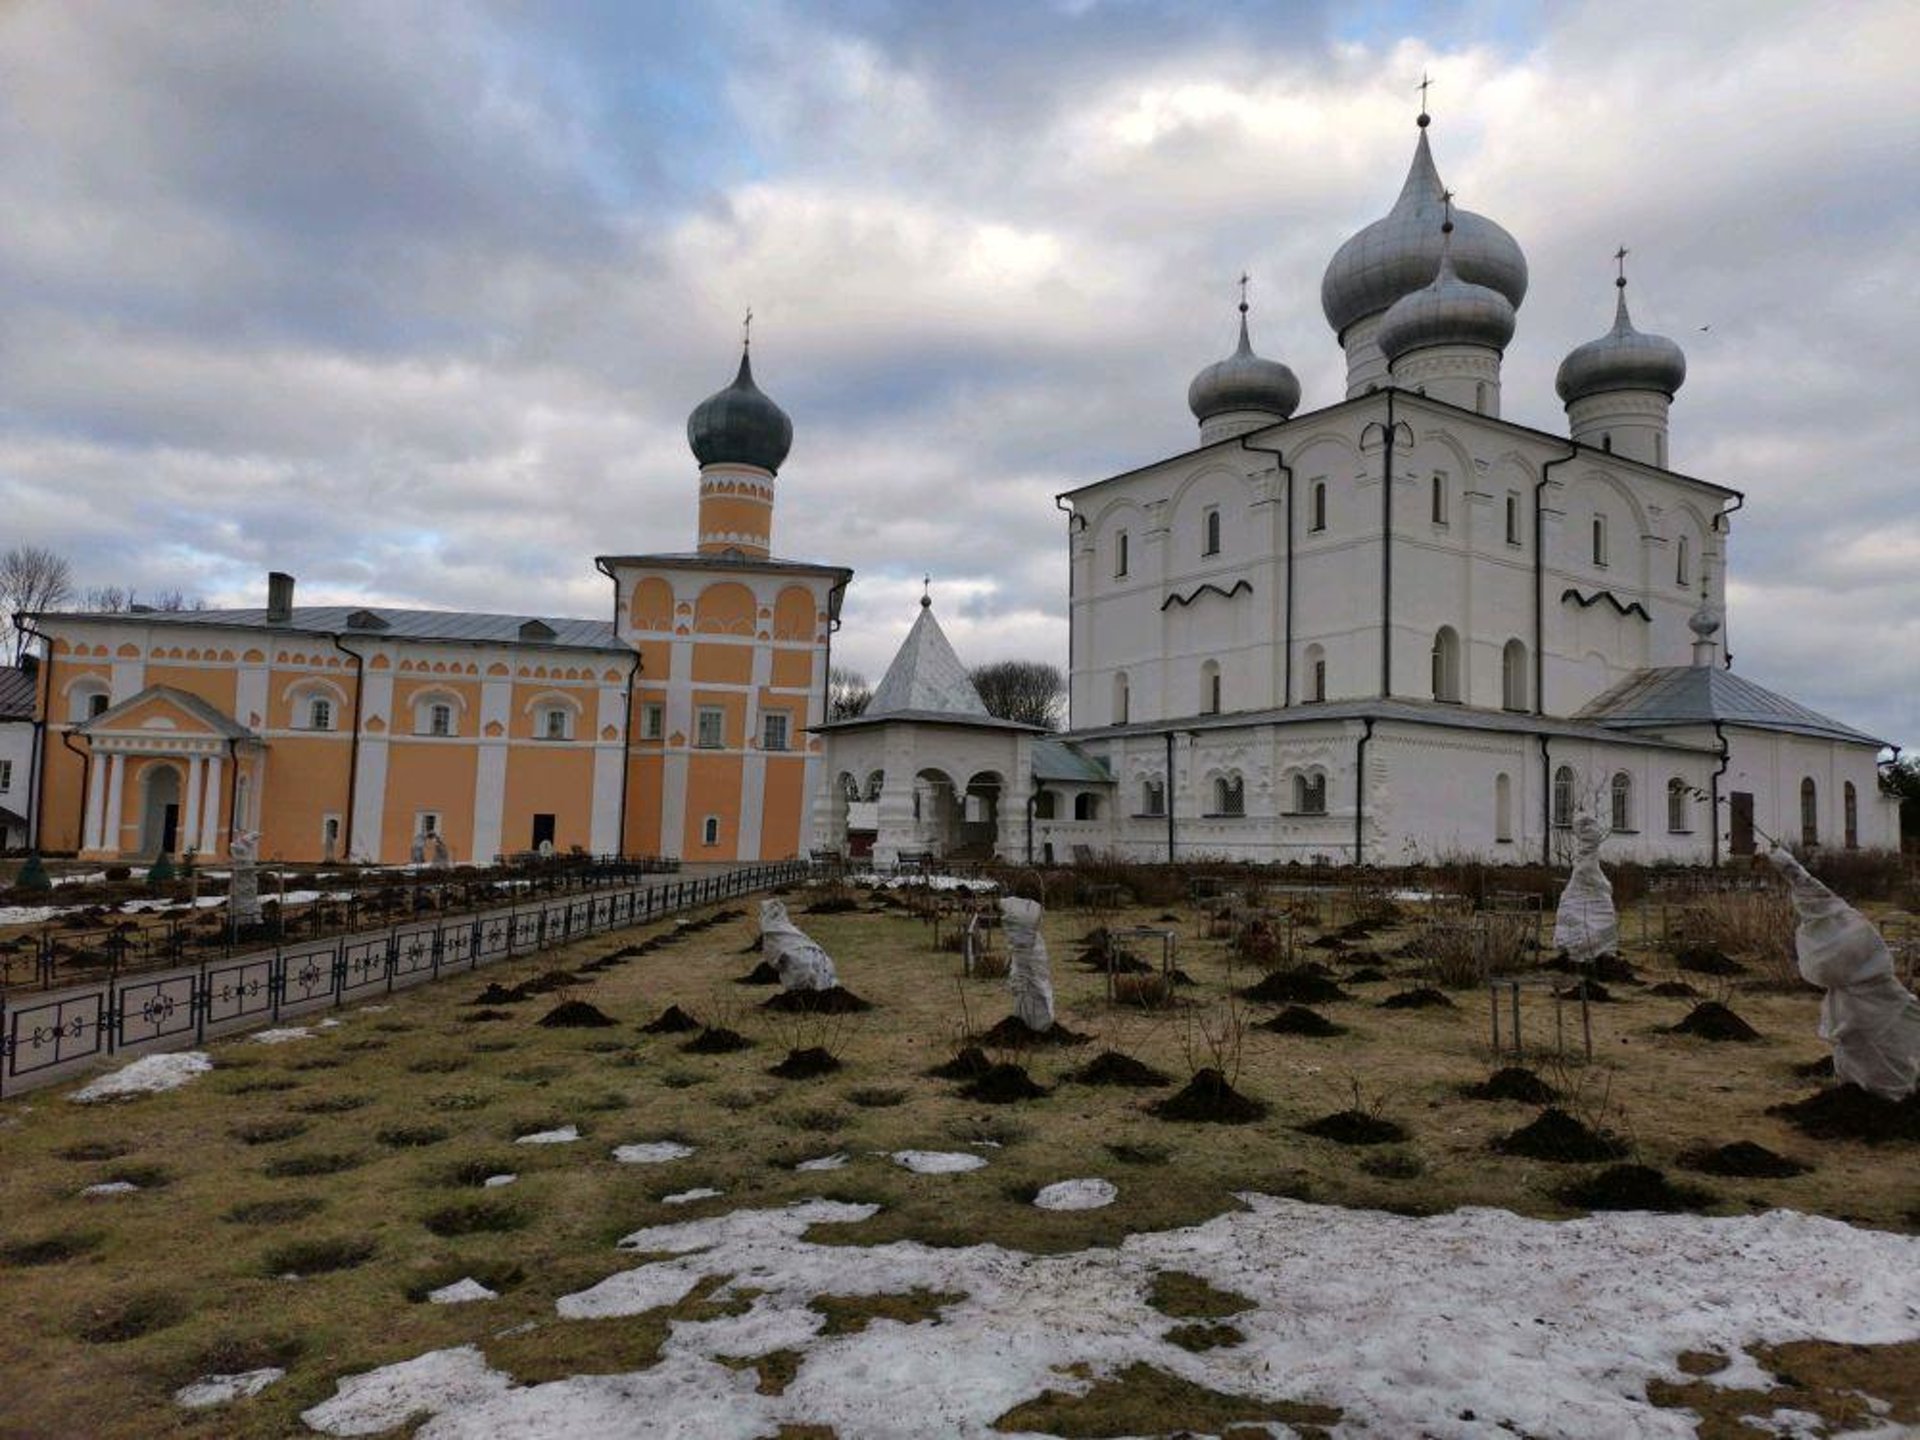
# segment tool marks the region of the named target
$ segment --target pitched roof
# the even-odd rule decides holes
[[[930,603],[923,601],[921,611],[873,696],[862,718],[873,719],[910,713],[977,719],[993,718],[935,617]]]
[[[1034,780],[1094,784],[1110,784],[1114,780],[1105,761],[1084,754],[1074,745],[1052,738],[1040,738],[1033,743],[1031,773]]]
[[[1877,746],[1885,743],[1718,666],[1678,666],[1639,670],[1589,703],[1576,716],[1611,728],[1650,729],[1668,726],[1722,723]]]
[[[294,607],[287,622],[272,622],[265,609],[240,609],[99,614],[67,613],[42,617],[175,626],[225,627],[325,634],[361,634],[389,639],[441,640],[510,645],[536,644],[548,648],[587,649],[632,653],[619,641],[609,621],[490,613],[402,609],[381,606],[345,605]],[[553,639],[535,638],[521,633],[530,621],[537,621],[553,631]],[[369,623],[367,616],[385,624]]]
[[[147,687],[127,699],[92,717],[78,728],[78,733],[90,734],[118,729],[118,721],[137,707],[153,699],[163,699],[226,739],[257,738],[254,731],[221,712],[210,703],[191,693],[170,686],[156,685]]]
[[[31,719],[35,709],[35,675],[21,666],[0,666],[0,720]]]

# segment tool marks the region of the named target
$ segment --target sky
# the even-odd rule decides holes
[[[1232,348],[1237,276],[1250,273],[1255,346],[1300,374],[1306,411],[1341,398],[1344,361],[1319,308],[1319,277],[1338,243],[1391,205],[1410,159],[1423,72],[1442,178],[1522,243],[1532,278],[1502,377],[1507,417],[1564,432],[1551,378],[1561,356],[1611,323],[1613,249],[1628,244],[1635,323],[1681,341],[1691,368],[1671,415],[1674,467],[1747,493],[1732,536],[1729,632],[1740,673],[1887,739],[1920,745],[1920,487],[1904,466],[1920,449],[1916,355],[1920,13],[1907,3],[1175,3],[1171,0],[825,0],[811,4],[332,0],[323,5],[0,0],[0,547],[27,541],[66,553],[81,584],[185,591],[215,605],[262,605],[268,569],[297,574],[300,599],[591,616],[611,611],[594,555],[692,548],[697,476],[685,415],[734,373],[743,312],[752,306],[755,377],[794,419],[796,442],[779,478],[776,551],[855,568],[835,657],[877,679],[914,616],[923,574],[962,657],[1066,659],[1064,490],[1193,446],[1188,380]]]

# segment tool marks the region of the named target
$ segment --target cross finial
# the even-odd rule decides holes
[[[923,594],[919,602],[922,609],[927,609],[931,607],[930,589],[931,579],[930,574],[923,576]]]
[[[1624,260],[1631,251],[1622,244],[1616,251],[1613,257],[1616,261],[1618,269],[1616,284],[1617,288],[1624,288],[1626,284],[1624,272]]]
[[[1422,79],[1417,87],[1421,96],[1421,108],[1416,122],[1421,128],[1425,128],[1429,123],[1430,117],[1427,111],[1427,93],[1432,82],[1424,69]]]
[[[743,318],[742,333],[743,350],[750,350],[751,338],[751,326],[753,318],[752,307],[748,307]]]
[[[1239,309],[1242,314],[1246,314],[1249,308],[1248,301],[1248,289],[1250,282],[1250,275],[1244,271],[1239,278],[1240,299]]]
[[[1450,190],[1443,190],[1442,198],[1443,202],[1443,233],[1451,234],[1453,228],[1451,205],[1455,192]]]

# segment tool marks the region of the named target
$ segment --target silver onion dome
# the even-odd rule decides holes
[[[1337,249],[1321,281],[1323,313],[1338,337],[1360,320],[1386,309],[1403,296],[1428,284],[1439,262],[1445,191],[1431,155],[1423,114],[1416,151],[1400,195],[1387,215],[1360,230]],[[1489,218],[1455,209],[1452,252],[1455,266],[1462,280],[1496,290],[1517,310],[1528,289],[1528,266],[1520,246],[1506,230]]]
[[[1625,279],[1617,280],[1618,294],[1615,323],[1608,334],[1574,348],[1563,360],[1557,372],[1556,389],[1565,404],[1602,392],[1629,390],[1662,392],[1671,399],[1686,379],[1686,359],[1679,345],[1667,337],[1639,332],[1632,326],[1625,296]]]
[[[1437,346],[1470,345],[1502,351],[1513,335],[1516,317],[1514,307],[1504,294],[1492,288],[1464,280],[1457,271],[1449,244],[1457,235],[1443,234],[1437,272],[1428,285],[1396,300],[1383,317],[1376,337],[1380,348],[1390,363],[1413,351]]]
[[[1202,422],[1224,413],[1252,411],[1287,419],[1300,402],[1301,390],[1297,377],[1285,364],[1258,356],[1251,348],[1246,314],[1247,306],[1242,303],[1238,346],[1234,354],[1203,369],[1190,384],[1187,402],[1196,418]]]
[[[691,451],[702,465],[739,462],[775,473],[790,451],[793,429],[788,415],[754,384],[748,353],[743,350],[739,370],[731,385],[702,401],[692,412],[686,425]]]

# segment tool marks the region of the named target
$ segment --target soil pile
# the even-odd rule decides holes
[[[1745,973],[1745,967],[1715,947],[1703,946],[1684,946],[1675,952],[1674,961],[1679,969],[1694,973],[1716,976],[1728,976]]]
[[[1762,1038],[1756,1030],[1727,1007],[1717,1001],[1706,1001],[1695,1007],[1684,1019],[1668,1029],[1667,1033],[1684,1034],[1716,1042],[1753,1042]]]
[[[481,1023],[505,1021],[513,1018],[511,1012],[497,1009],[483,1008],[462,1014],[460,1018],[467,1023]]]
[[[1685,982],[1676,980],[1664,982],[1650,986],[1647,992],[1649,995],[1667,998],[1699,998],[1701,992]]]
[[[1136,1087],[1163,1087],[1171,1084],[1171,1077],[1142,1061],[1115,1051],[1104,1051],[1093,1060],[1068,1076],[1070,1080],[1084,1084]]]
[[[1586,975],[1589,979],[1618,984],[1637,984],[1642,983],[1631,965],[1616,954],[1602,955],[1585,964],[1576,964],[1561,950],[1546,967],[1569,975]]]
[[[992,1065],[987,1072],[963,1087],[960,1093],[966,1098],[987,1103],[1008,1103],[1044,1097],[1048,1091],[1033,1081],[1023,1067],[1010,1063]]]
[[[1387,972],[1376,966],[1364,966],[1349,973],[1346,977],[1347,983],[1352,984],[1372,983],[1384,981],[1390,978]]]
[[[850,897],[825,897],[805,907],[804,913],[813,914],[828,915],[852,912],[858,909],[860,902]]]
[[[749,974],[735,978],[734,984],[753,986],[777,985],[781,983],[777,968],[762,959]]]
[[[1619,1211],[1632,1210],[1668,1212],[1696,1210],[1712,1205],[1715,1198],[1711,1193],[1695,1187],[1670,1181],[1658,1170],[1643,1165],[1621,1164],[1569,1184],[1558,1190],[1559,1197],[1567,1203],[1593,1210]]]
[[[874,1005],[843,987],[837,985],[826,990],[797,990],[783,991],[762,1004],[761,1008],[775,1012],[837,1015],[859,1013],[872,1010]]]
[[[537,1022],[542,1028],[602,1028],[614,1026],[617,1022],[593,1005],[584,1001],[575,1000],[566,1002],[552,1009]]]
[[[700,1029],[700,1022],[676,1005],[671,1005],[653,1021],[641,1027],[642,1032],[660,1034],[683,1033]]]
[[[1803,1101],[1770,1107],[1766,1113],[1781,1117],[1814,1139],[1857,1140],[1870,1144],[1920,1141],[1920,1091],[1896,1103],[1850,1084],[1828,1087]]]
[[[1812,1167],[1777,1153],[1754,1142],[1738,1141],[1717,1147],[1701,1147],[1684,1152],[1678,1157],[1679,1163],[1690,1169],[1720,1176],[1762,1178],[1786,1178],[1808,1173]]]
[[[1452,1001],[1440,990],[1430,987],[1421,987],[1412,990],[1400,992],[1379,1002],[1378,1008],[1402,1009],[1454,1008]]]
[[[1071,1046],[1085,1043],[1091,1037],[1069,1030],[1057,1022],[1044,1031],[1032,1030],[1016,1016],[1008,1016],[977,1037],[982,1047],[1012,1049],[1046,1046]]]
[[[1591,1003],[1616,1003],[1616,997],[1602,984],[1597,980],[1587,979],[1584,983],[1584,988],[1587,1000]],[[1579,1001],[1583,985],[1582,981],[1577,980],[1555,992],[1557,998],[1570,1001]]]
[[[1493,1073],[1485,1082],[1463,1087],[1463,1093],[1470,1099],[1493,1101],[1512,1101],[1547,1106],[1557,1097],[1554,1088],[1526,1067],[1505,1067]]]
[[[1307,943],[1309,948],[1325,950],[1334,953],[1342,953],[1349,949],[1348,942],[1338,935],[1323,935]]]
[[[769,1073],[779,1078],[794,1080],[814,1078],[832,1073],[842,1068],[842,1062],[822,1046],[791,1050],[783,1061],[769,1069]]]
[[[1210,1067],[1197,1071],[1187,1085],[1174,1095],[1151,1107],[1151,1113],[1165,1120],[1189,1122],[1240,1124],[1259,1120],[1267,1114],[1268,1107],[1265,1103],[1241,1094],[1233,1088],[1221,1071]]]
[[[962,1081],[975,1079],[987,1073],[992,1067],[992,1063],[982,1049],[977,1046],[967,1046],[960,1050],[952,1059],[927,1071],[929,1077],[938,1079]]]
[[[1348,1033],[1347,1027],[1340,1025],[1311,1009],[1292,1004],[1273,1018],[1258,1024],[1255,1028],[1277,1033],[1314,1037],[1332,1037]]]
[[[691,1041],[681,1047],[683,1053],[702,1054],[724,1054],[738,1052],[752,1047],[753,1042],[738,1032],[725,1027],[709,1027],[704,1029]]]
[[[1308,970],[1281,970],[1271,972],[1256,984],[1240,991],[1244,998],[1258,1002],[1289,1005],[1310,1005],[1349,1000],[1354,998],[1331,979]]]
[[[528,997],[518,988],[507,988],[494,981],[487,986],[468,1003],[475,1005],[493,1005],[517,1003]]]
[[[1088,970],[1098,973],[1127,974],[1150,974],[1153,967],[1145,961],[1125,950],[1110,950],[1103,945],[1088,947],[1078,958],[1078,963]]]
[[[1408,1133],[1398,1124],[1362,1110],[1350,1109],[1330,1114],[1294,1128],[1303,1133],[1348,1145],[1360,1146],[1399,1142],[1408,1139]]]
[[[1620,1158],[1626,1151],[1624,1144],[1608,1132],[1594,1130],[1575,1117],[1556,1107],[1546,1108],[1532,1123],[1493,1142],[1493,1148],[1502,1153],[1558,1163],[1582,1163]]]
[[[521,998],[547,993],[583,983],[580,976],[569,970],[558,969],[545,972],[521,984],[519,988]]]
[[[1816,1060],[1797,1064],[1792,1067],[1792,1072],[1797,1078],[1810,1079],[1834,1079],[1835,1073],[1832,1055],[1828,1054]]]

